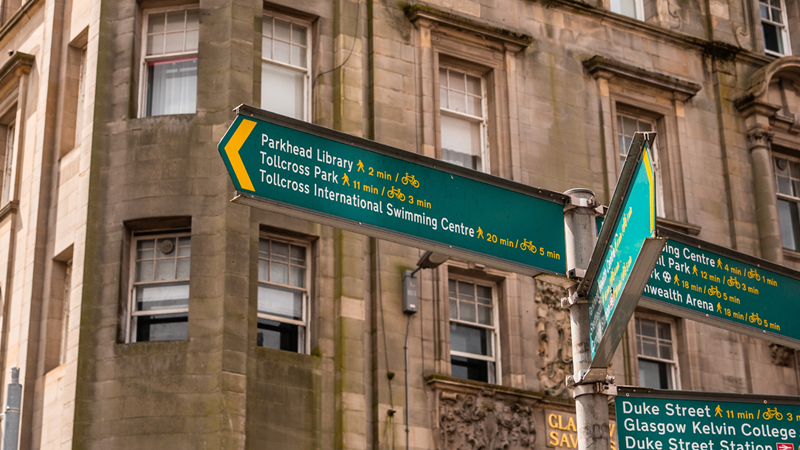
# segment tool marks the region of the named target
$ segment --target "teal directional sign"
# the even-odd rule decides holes
[[[637,303],[640,295],[663,244],[663,240],[655,239],[656,219],[655,171],[652,164],[650,151],[655,137],[654,133],[645,134],[640,133],[635,136],[597,242],[584,282],[579,288],[579,293],[588,292],[592,367],[607,367]]]
[[[564,275],[566,271],[564,221],[563,207],[568,198],[562,194],[535,188],[468,169],[243,105],[237,109],[237,116],[218,146],[237,193],[233,201],[458,257],[529,275],[544,273]]]
[[[619,387],[615,401],[619,450],[796,450],[800,442],[800,402],[797,397],[764,396],[740,394],[719,394],[684,391],[666,391],[642,388]]]
[[[643,304],[649,307],[782,344],[800,348],[800,328],[795,324],[800,316],[800,302],[794,301],[800,293],[800,272],[681,234],[660,228],[659,234],[669,238],[643,292]]]

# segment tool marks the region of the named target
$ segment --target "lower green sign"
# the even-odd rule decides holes
[[[800,291],[800,273],[784,267],[664,229],[659,229],[659,234],[669,238],[642,294],[643,304],[649,307],[779,343],[796,347],[800,346],[800,328],[795,323],[800,314],[800,303],[793,300]]]
[[[563,207],[567,198],[562,194],[531,187],[447,163],[243,105],[237,109],[238,115],[218,146],[221,155],[238,194],[234,201],[458,257],[529,275],[546,272],[565,276],[566,263]]]
[[[800,441],[800,400],[796,398],[734,394],[711,394],[702,392],[670,391],[620,387],[615,401],[620,450],[795,450]]]

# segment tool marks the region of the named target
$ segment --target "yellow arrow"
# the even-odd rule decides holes
[[[254,128],[257,123],[245,119],[242,121],[225,147],[225,151],[235,175],[238,180],[241,187],[254,192],[254,187],[246,170],[243,162],[239,154],[240,149]]]

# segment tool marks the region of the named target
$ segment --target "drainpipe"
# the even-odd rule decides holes
[[[20,413],[22,390],[22,386],[19,382],[19,368],[11,368],[11,378],[12,380],[7,389],[7,401],[3,421],[3,429],[2,450],[17,450],[19,435]]]

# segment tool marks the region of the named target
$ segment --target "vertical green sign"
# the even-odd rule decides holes
[[[794,300],[800,295],[800,272],[667,230],[659,230],[660,234],[669,238],[642,294],[647,306],[721,327],[794,347],[800,346],[800,328],[795,323],[800,314],[800,303]]]
[[[592,367],[607,367],[619,340],[638,300],[643,285],[652,269],[651,261],[643,261],[647,267],[638,269],[635,283],[629,283],[648,239],[655,236],[655,213],[656,209],[655,176],[650,154],[650,148],[654,135],[648,139],[642,134],[638,134],[634,140],[609,209],[609,213],[601,231],[586,277],[591,282],[588,292]]]
[[[562,194],[531,187],[355,137],[250,107],[240,106],[235,120],[220,142],[218,148],[238,194],[234,200],[250,205],[466,259],[525,274],[534,275],[544,272],[562,275],[566,272],[564,223],[563,207],[567,197]]]
[[[702,392],[668,391],[620,387],[615,401],[620,450],[797,450],[796,446],[800,443],[800,405],[797,398],[732,394],[711,394]]]

